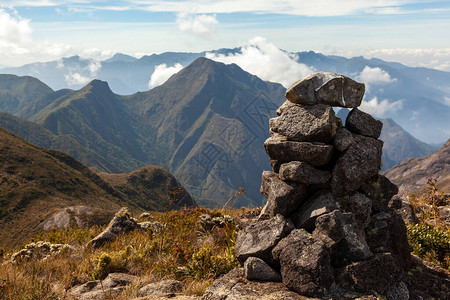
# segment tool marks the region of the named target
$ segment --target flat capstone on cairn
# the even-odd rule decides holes
[[[402,279],[410,267],[411,259],[404,222],[395,210],[388,207],[388,202],[399,190],[385,177],[379,174],[383,142],[378,140],[383,123],[357,108],[361,103],[365,89],[365,85],[342,75],[326,72],[319,72],[306,77],[294,83],[286,92],[287,101],[277,109],[278,117],[270,119],[270,137],[265,141],[264,146],[272,165],[272,171],[263,171],[261,193],[268,199],[258,219],[239,232],[236,242],[236,257],[244,268],[244,274],[248,280],[267,281],[281,281],[291,290],[306,297],[357,297],[367,295],[383,296],[393,300],[400,293],[404,299],[408,299],[408,291]],[[334,112],[333,107],[351,108],[344,125]]]

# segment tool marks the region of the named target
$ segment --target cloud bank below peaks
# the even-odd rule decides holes
[[[241,47],[240,52],[233,54],[226,54],[207,53],[205,56],[210,59],[227,64],[235,63],[244,70],[266,81],[277,82],[287,88],[294,82],[299,79],[314,72],[314,68],[298,62],[298,56],[294,54],[283,51],[278,48],[273,44],[268,42],[263,38],[257,37],[249,41],[248,45]]]
[[[183,67],[181,64],[177,63],[173,66],[169,68],[166,64],[162,64],[155,66],[154,72],[153,72],[149,81],[148,86],[149,88],[153,88],[162,84],[168,80],[172,75],[180,71]]]

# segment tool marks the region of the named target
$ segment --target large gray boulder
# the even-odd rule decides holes
[[[306,185],[301,183],[288,182],[282,181],[276,173],[268,171],[263,171],[262,177],[261,192],[268,200],[266,205],[261,213],[261,217],[266,218],[271,218],[278,214],[280,214],[287,217],[294,211],[298,209],[301,204],[307,197],[307,192]]]
[[[335,106],[351,108],[358,107],[361,103],[365,90],[364,84],[356,82],[348,77],[339,74],[327,72],[320,72],[312,74],[297,81],[286,91],[286,98],[293,103],[306,104],[325,104]]]
[[[367,258],[370,254],[370,249],[364,238],[362,230],[356,225],[355,219],[353,213],[342,213],[340,210],[336,210],[331,213],[325,214],[317,218],[316,223],[316,227],[313,233],[314,237],[323,241],[326,247],[330,248],[331,264],[335,267],[344,265],[354,261],[359,261]]]
[[[310,231],[314,229],[315,222],[317,218],[321,215],[331,212],[339,208],[339,206],[332,194],[328,191],[324,190],[315,193],[311,198],[307,200],[297,212],[291,218],[296,228],[303,228]]]
[[[235,255],[242,266],[249,257],[257,257],[263,259],[266,263],[273,264],[272,250],[282,238],[289,234],[294,228],[292,223],[281,215],[277,215],[270,219],[252,223],[239,232],[236,239]]]
[[[331,172],[327,171],[320,170],[313,167],[305,162],[294,161],[285,163],[280,166],[279,173],[280,179],[284,181],[292,181],[307,184],[324,184],[330,181],[331,177]]]
[[[354,134],[355,141],[338,159],[334,167],[332,172],[331,187],[334,195],[340,196],[354,192],[369,180],[377,175],[381,165],[381,158],[383,142],[375,139]]]
[[[315,238],[303,229],[295,229],[273,249],[273,256],[279,260],[281,268],[282,282],[290,289],[302,295],[309,296],[322,296],[327,293],[334,280],[333,270],[330,263],[330,259],[328,251],[323,242]]]
[[[346,120],[345,127],[350,131],[354,133],[369,137],[375,138],[376,139],[380,136],[383,124],[381,121],[377,120],[370,115],[354,107],[348,115]]]
[[[177,296],[175,294],[181,292],[184,284],[180,281],[174,280],[164,280],[157,282],[148,284],[139,289],[137,294],[141,297],[151,296],[156,297],[161,297],[159,298],[165,297],[169,298]]]
[[[269,137],[264,144],[265,149],[267,153],[272,160],[276,160],[281,163],[293,161],[303,161],[308,163],[313,166],[321,166],[327,164],[332,157],[333,151],[333,145],[318,144],[309,142],[300,142],[283,140],[278,137]]]
[[[249,257],[245,262],[243,267],[244,269],[244,275],[248,280],[265,281],[281,282],[281,275],[274,269],[265,263],[262,259],[254,257]]]
[[[331,106],[321,104],[312,106],[306,105],[297,105],[291,106],[283,110],[283,114],[279,117],[270,119],[269,122],[270,130],[283,136],[292,141],[310,141],[327,143],[331,143],[332,139],[336,132],[338,125],[337,119]]]

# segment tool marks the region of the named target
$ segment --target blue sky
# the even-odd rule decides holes
[[[328,54],[342,55],[348,57],[355,56],[376,57],[392,61],[399,61],[412,66],[425,66],[450,71],[450,1],[380,0],[317,0],[251,1],[233,0],[215,1],[201,0],[197,1],[185,0],[159,1],[148,0],[102,1],[77,0],[73,1],[48,0],[2,0],[0,6],[0,65],[21,65],[29,62],[54,60],[64,56],[78,55],[100,59],[106,58],[117,52],[127,53],[134,56],[169,51],[191,52],[248,45],[258,36],[279,48],[294,52],[311,50]]]

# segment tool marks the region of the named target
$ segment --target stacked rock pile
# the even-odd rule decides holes
[[[286,92],[287,101],[276,111],[279,116],[270,120],[270,136],[263,145],[270,158],[273,171],[263,171],[261,192],[268,200],[258,219],[239,232],[236,242],[236,257],[243,266],[247,279],[263,281],[281,281],[290,289],[304,296],[325,297],[339,297],[351,295],[385,295],[393,299],[407,299],[408,291],[402,280],[410,265],[410,255],[404,222],[396,212],[388,207],[389,199],[399,191],[388,179],[379,174],[383,142],[377,139],[381,133],[382,123],[357,108],[361,103],[365,90],[364,85],[339,74],[322,72],[313,74],[294,83]],[[343,127],[341,120],[335,116],[333,106],[352,108]]]

